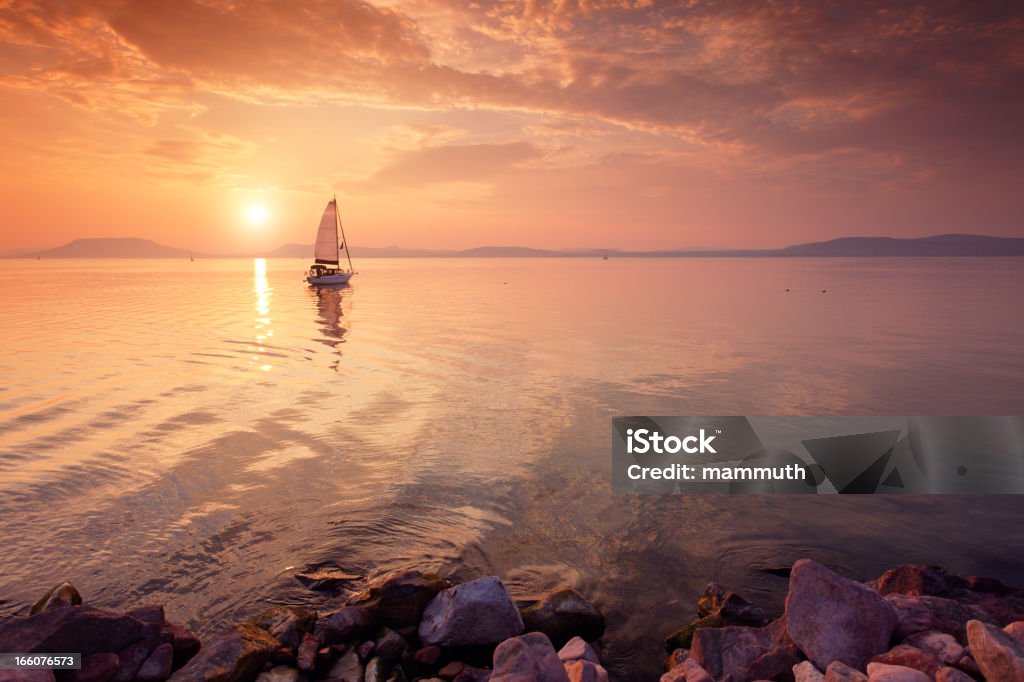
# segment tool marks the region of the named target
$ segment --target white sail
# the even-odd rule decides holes
[[[316,239],[314,257],[317,264],[339,265],[339,249],[337,225],[337,210],[336,201],[332,199],[328,204],[321,219]]]

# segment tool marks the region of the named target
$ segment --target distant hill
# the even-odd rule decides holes
[[[371,258],[407,258],[430,257],[459,258],[563,257],[598,258],[606,254],[611,258],[622,257],[854,257],[961,257],[1024,256],[1024,238],[957,234],[949,234],[923,238],[908,239],[884,237],[846,237],[823,242],[806,243],[779,249],[707,249],[642,251],[625,251],[588,248],[583,249],[551,250],[509,246],[489,246],[460,250],[409,249],[396,246],[380,247],[351,247],[352,259]],[[6,258],[39,256],[46,258],[189,258],[190,251],[162,245],[149,240],[132,238],[91,238],[78,239],[59,247],[42,251],[29,251],[22,249],[0,255]],[[312,258],[313,244],[288,243],[266,253],[218,257]]]
[[[135,238],[84,238],[74,240],[62,246],[47,250],[35,252],[27,255],[47,258],[188,258],[192,252],[159,244],[150,240]]]
[[[816,257],[939,257],[990,256],[1024,256],[1024,238],[1010,238],[960,234],[950,234],[923,238],[905,239],[882,237],[850,237],[821,242],[790,246],[765,255]]]

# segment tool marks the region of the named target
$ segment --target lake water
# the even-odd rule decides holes
[[[1024,415],[1024,316],[1021,311],[1024,259],[589,259],[363,260],[350,289],[316,291],[304,284],[300,260],[100,261],[0,261],[0,600],[0,617],[20,612],[51,585],[69,578],[92,604],[111,607],[163,601],[170,616],[207,635],[272,603],[308,604],[326,611],[341,600],[304,589],[292,576],[309,564],[325,563],[362,577],[414,566],[466,578],[495,573],[521,598],[568,581],[600,605],[609,620],[604,653],[621,679],[651,679],[661,666],[661,637],[692,620],[694,599],[710,579],[777,609],[786,581],[757,570],[809,555],[864,580],[899,562],[931,562],[1024,585],[1024,497],[617,496],[610,490],[610,418],[622,414]]]

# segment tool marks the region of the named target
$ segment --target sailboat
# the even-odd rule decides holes
[[[314,285],[334,285],[347,283],[354,274],[351,259],[337,207],[337,201],[335,196],[328,202],[319,224],[314,251],[314,263],[307,272],[306,281]],[[340,267],[340,253],[344,249],[348,264],[348,271]]]

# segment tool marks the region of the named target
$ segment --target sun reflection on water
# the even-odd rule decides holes
[[[265,372],[269,371],[272,367],[265,356],[266,349],[264,345],[267,339],[273,336],[273,329],[271,328],[270,303],[273,290],[270,285],[267,275],[267,267],[265,258],[255,258],[254,263],[254,291],[256,295],[255,305],[256,317],[254,318],[255,338],[254,354],[251,359],[251,363],[259,365],[259,369]]]

